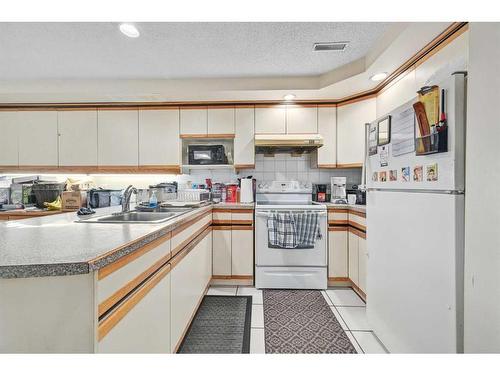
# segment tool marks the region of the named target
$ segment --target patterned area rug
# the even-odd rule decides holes
[[[250,343],[250,334],[252,303],[252,296],[221,296],[212,295],[205,296],[198,310],[177,353],[216,353],[220,354],[241,353],[249,353]]]
[[[312,290],[263,290],[265,340],[265,353],[357,353],[320,291]]]

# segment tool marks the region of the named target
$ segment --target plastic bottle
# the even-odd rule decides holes
[[[149,200],[149,207],[152,208],[156,208],[158,204],[158,202],[155,191],[153,191],[151,196]]]

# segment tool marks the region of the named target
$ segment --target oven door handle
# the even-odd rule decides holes
[[[267,217],[271,214],[273,213],[286,212],[290,212],[294,210],[287,211],[289,210],[280,210],[278,211],[256,211],[255,214],[256,216],[265,217],[263,216]],[[327,216],[327,212],[318,212],[318,216]],[[313,211],[302,211],[305,212],[315,212]],[[297,212],[299,211],[295,211],[293,212]]]

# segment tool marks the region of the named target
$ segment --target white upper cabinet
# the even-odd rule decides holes
[[[208,135],[220,135],[235,134],[235,108],[208,108]]]
[[[5,140],[0,148],[0,166],[18,166],[19,162],[18,143],[18,112],[2,112],[0,114],[0,131],[1,137]]]
[[[138,110],[98,110],[98,166],[138,166]]]
[[[181,135],[208,135],[208,109],[205,107],[201,108],[186,108],[180,110],[180,131]]]
[[[255,134],[286,134],[286,106],[280,105],[275,106],[255,106]]]
[[[97,110],[90,110],[88,111],[58,111],[58,118],[59,144],[59,166],[97,166],[98,144],[97,129]]]
[[[376,120],[376,99],[373,98],[350,104],[337,107],[337,166],[343,167],[352,166],[361,166],[364,160],[365,134],[365,124]]]
[[[53,111],[19,111],[17,117],[19,129],[19,166],[45,166],[56,167],[58,164],[58,135],[57,112]]]
[[[236,166],[241,165],[255,165],[255,148],[254,144],[255,122],[255,112],[253,107],[250,108],[236,108],[235,113],[235,128],[234,151],[234,163]]]
[[[180,165],[180,142],[179,135],[180,131],[179,120],[179,108],[173,109],[151,110],[139,110],[139,165],[144,166],[176,166]]]
[[[323,138],[324,145],[317,149],[317,167],[325,167],[332,168],[336,166],[337,160],[337,126],[336,107],[318,107],[318,132]]]
[[[292,105],[288,105],[286,109],[286,132],[289,134],[314,134],[318,133],[318,110],[317,106],[308,106]]]

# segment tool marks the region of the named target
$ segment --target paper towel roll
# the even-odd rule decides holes
[[[240,198],[240,202],[245,203],[252,203],[253,201],[253,180],[251,179],[242,179],[241,182]]]

